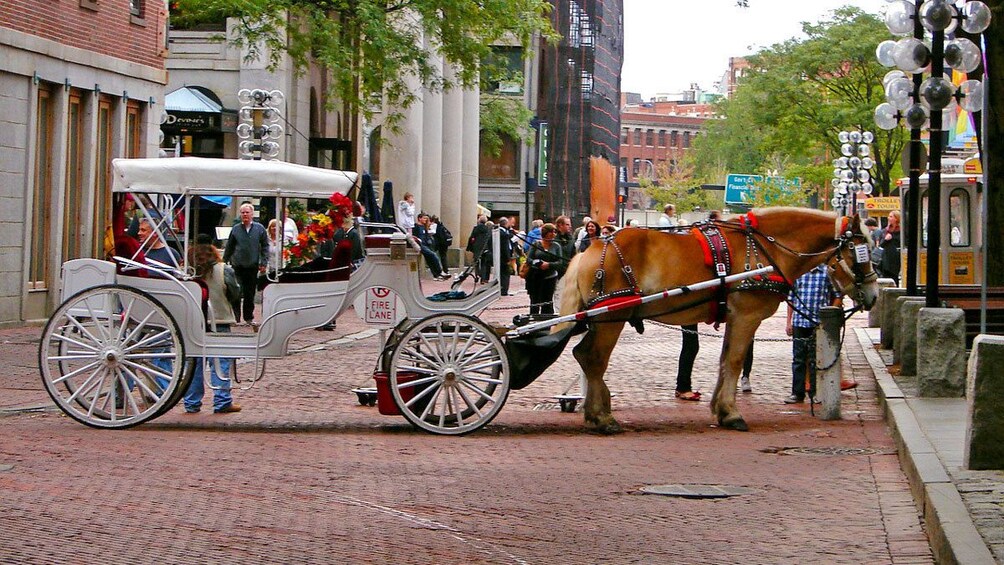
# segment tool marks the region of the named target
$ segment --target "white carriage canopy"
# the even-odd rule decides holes
[[[113,164],[113,192],[140,192],[170,194],[296,198],[328,198],[334,193],[347,194],[356,183],[358,175],[354,172],[325,169],[276,161],[221,159],[212,159],[193,157],[176,158],[114,159]]]

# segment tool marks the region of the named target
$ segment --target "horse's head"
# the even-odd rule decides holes
[[[835,288],[839,289],[843,294],[851,297],[857,305],[869,310],[877,300],[879,289],[877,282],[878,277],[873,268],[870,258],[871,240],[861,221],[859,215],[838,217],[836,221],[835,238],[838,244],[831,258],[827,261],[828,273]]]

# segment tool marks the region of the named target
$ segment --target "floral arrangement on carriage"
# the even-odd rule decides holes
[[[303,228],[296,239],[287,245],[283,251],[283,257],[288,267],[300,267],[315,259],[318,255],[319,248],[322,243],[333,238],[335,233],[343,224],[346,218],[351,217],[353,201],[341,193],[335,193],[329,198],[330,206],[325,210],[309,216],[309,222]]]

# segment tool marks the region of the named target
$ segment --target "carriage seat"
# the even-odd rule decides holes
[[[390,249],[391,234],[369,234],[365,236],[364,244],[367,251],[374,249]]]

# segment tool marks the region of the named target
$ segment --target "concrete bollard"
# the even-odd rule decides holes
[[[897,332],[897,343],[896,350],[900,353],[899,358],[902,375],[917,375],[918,333],[918,323],[919,313],[926,303],[924,299],[911,300],[907,299],[901,303],[899,330]]]
[[[883,290],[886,288],[892,288],[896,285],[894,279],[884,278],[880,278],[876,281],[879,288],[879,296],[876,303],[868,313],[868,324],[869,328],[880,328],[882,325],[882,310]]]
[[[824,307],[820,309],[820,324],[816,329],[816,364],[817,368],[816,385],[816,395],[821,401],[819,416],[821,420],[841,420],[841,412],[840,408],[841,396],[840,384],[841,378],[841,366],[839,361],[840,349],[840,336],[843,323],[843,310],[838,307]]]
[[[966,384],[966,357],[965,344],[966,326],[964,310],[956,308],[925,308],[920,308],[916,332],[916,370],[919,396],[924,397],[960,397],[964,395]]]
[[[1004,402],[1004,372],[1000,369],[1004,364],[1004,337],[981,334],[974,340],[972,350],[968,360],[967,383],[967,423],[963,462],[966,468],[972,470],[1004,470],[1004,444],[1001,440],[1004,435],[1004,412],[1000,408]]]
[[[882,289],[880,296],[881,310],[881,328],[880,337],[882,349],[892,349],[894,345],[895,330],[896,326],[895,319],[895,315],[897,306],[896,301],[898,297],[906,295],[906,289],[895,287]]]
[[[905,339],[902,333],[903,328],[902,319],[903,308],[905,303],[910,301],[924,303],[925,298],[921,296],[898,296],[895,301],[896,306],[894,314],[894,325],[893,362],[899,365],[902,361],[903,346]],[[911,338],[911,343],[915,343],[915,338]],[[914,330],[915,326],[911,326],[910,331]]]

